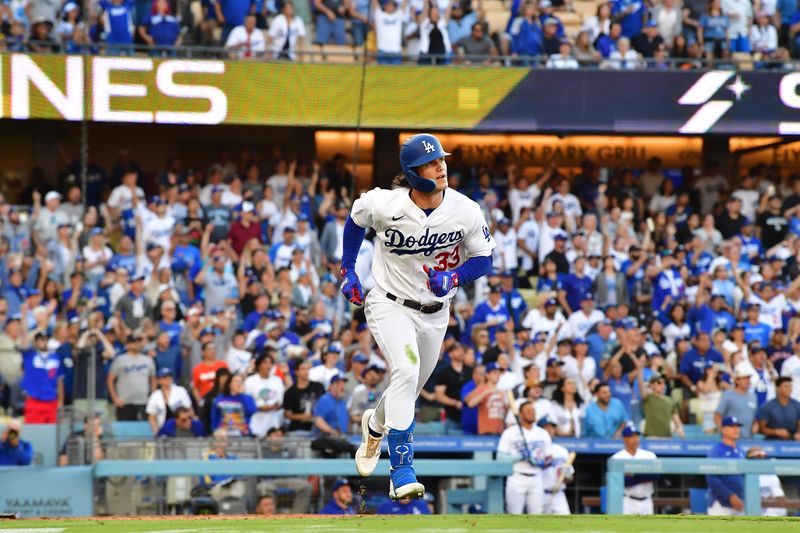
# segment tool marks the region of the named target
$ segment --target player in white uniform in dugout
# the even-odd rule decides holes
[[[369,476],[377,465],[382,437],[387,436],[391,467],[389,496],[393,499],[424,497],[425,488],[417,479],[413,464],[414,451],[413,442],[415,401],[437,363],[449,318],[449,304],[459,287],[487,274],[491,268],[491,253],[495,244],[477,203],[447,186],[447,155],[436,136],[420,133],[406,140],[400,150],[401,174],[396,177],[391,190],[377,188],[363,194],[354,203],[344,229],[341,292],[355,305],[364,305],[368,327],[387,361],[389,383],[375,409],[366,410],[362,418],[362,443],[356,454],[356,468],[362,476]],[[372,272],[375,284],[365,300],[355,268],[356,259],[366,228],[373,228],[376,232]]]

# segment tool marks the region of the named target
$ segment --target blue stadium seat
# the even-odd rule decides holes
[[[704,488],[689,488],[689,494],[690,510],[692,514],[707,514],[708,504],[708,490]]]
[[[443,422],[426,422],[416,424],[414,433],[417,435],[445,435],[445,426]]]
[[[128,421],[126,422],[112,422],[112,428],[113,434],[116,439],[133,438],[152,438],[153,436],[151,428],[148,422],[142,421],[136,421],[132,422]]]

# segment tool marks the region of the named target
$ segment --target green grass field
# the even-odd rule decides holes
[[[249,533],[279,531],[284,532],[332,532],[385,533],[399,531],[406,533],[440,532],[445,533],[495,532],[511,532],[534,531],[538,533],[558,533],[565,532],[588,533],[614,532],[671,533],[761,533],[800,532],[800,519],[720,518],[681,516],[632,517],[594,515],[560,517],[485,515],[413,516],[319,517],[315,516],[278,518],[204,517],[140,519],[44,520],[19,520],[0,523],[0,532],[9,533],[190,533]]]

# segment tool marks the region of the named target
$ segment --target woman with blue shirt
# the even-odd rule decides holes
[[[720,58],[727,53],[730,48],[729,28],[730,24],[729,18],[722,13],[721,0],[712,0],[709,5],[708,14],[702,15],[699,22],[700,24],[698,39],[704,47],[708,59]]]
[[[220,395],[215,398],[211,410],[211,430],[224,429],[230,436],[245,436],[250,435],[250,419],[257,409],[252,397],[244,393],[244,384],[242,375],[237,374],[231,377],[225,384]]]

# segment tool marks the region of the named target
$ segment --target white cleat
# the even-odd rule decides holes
[[[369,422],[376,409],[368,409],[363,413],[361,422],[362,430],[362,441],[355,455],[355,460],[357,472],[364,477],[370,476],[376,467],[378,463],[380,456],[382,437],[377,438],[372,436],[369,431]]]
[[[415,499],[420,499],[424,498],[425,486],[418,482],[409,483],[395,489],[393,483],[390,478],[389,498],[394,501],[406,498]]]

